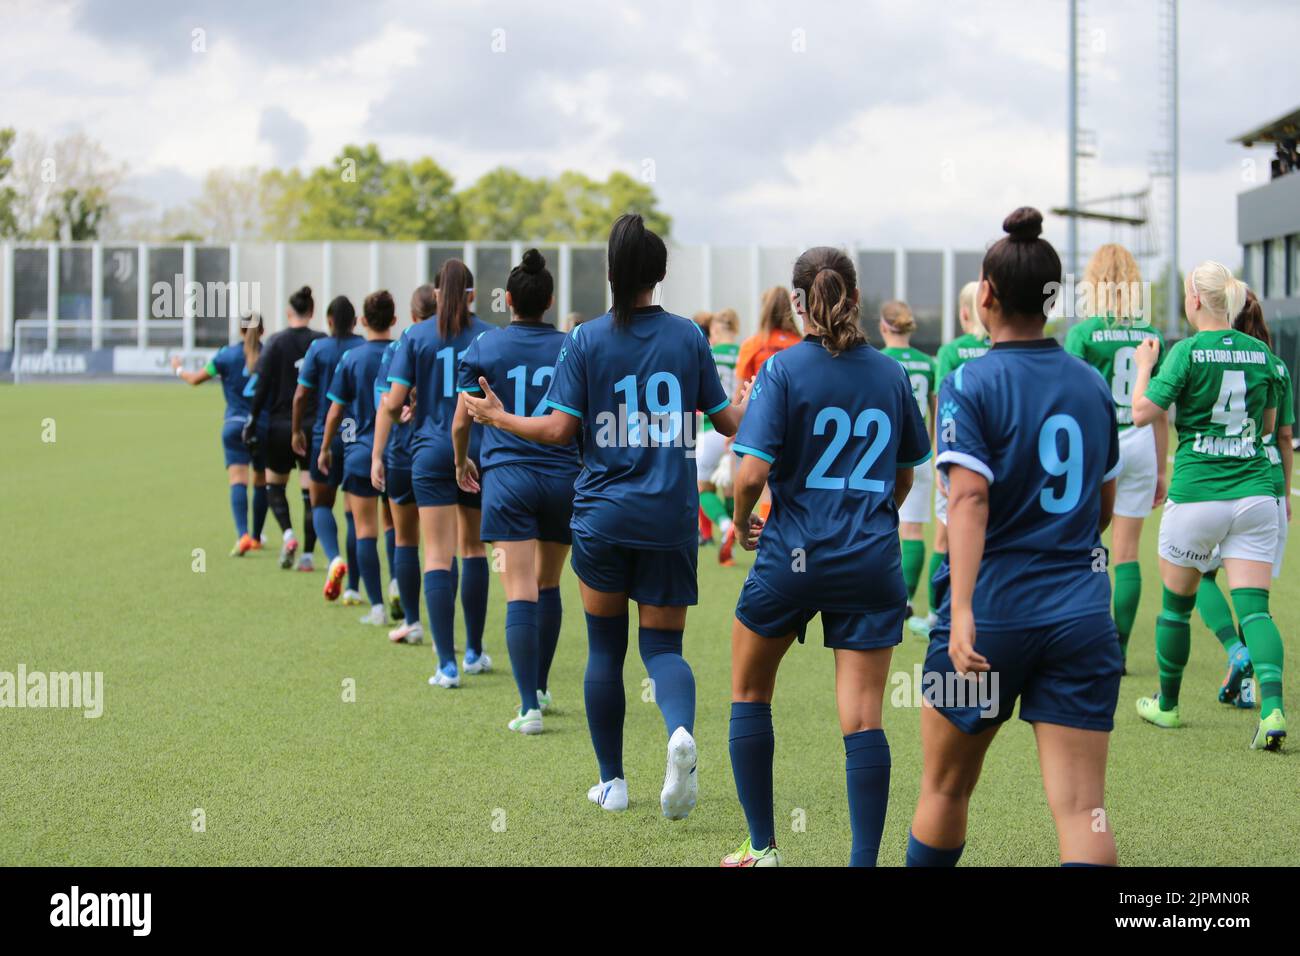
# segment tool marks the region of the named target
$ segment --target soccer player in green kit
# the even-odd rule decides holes
[[[1260,341],[1228,325],[1245,304],[1247,287],[1222,264],[1208,260],[1188,274],[1184,310],[1197,333],[1173,346],[1158,376],[1151,378],[1160,346],[1153,338],[1140,343],[1134,358],[1138,369],[1133,394],[1133,421],[1138,426],[1154,423],[1167,408],[1176,403],[1179,442],[1172,481],[1160,525],[1159,550],[1164,591],[1162,611],[1157,621],[1156,643],[1160,693],[1136,702],[1139,716],[1163,729],[1181,726],[1178,702],[1182,674],[1190,652],[1190,620],[1202,574],[1213,566],[1217,549],[1259,684],[1262,715],[1251,743],[1252,749],[1280,750],[1286,737],[1282,681],[1283,644],[1269,610],[1269,592],[1278,534],[1278,512],[1271,466],[1262,439],[1274,431],[1283,385],[1273,353]]]
[[[963,286],[959,294],[959,319],[963,334],[940,347],[936,356],[936,371],[933,391],[936,395],[947,376],[968,361],[983,355],[990,349],[991,343],[979,315],[977,304],[978,282],[972,281]],[[934,495],[936,526],[934,552],[931,557],[928,570],[930,612],[926,618],[913,617],[908,623],[909,629],[918,636],[927,637],[937,619],[936,611],[943,599],[942,591],[935,583],[935,576],[947,555],[947,497],[941,482],[934,482]]]
[[[1084,273],[1084,291],[1091,291],[1091,316],[1072,327],[1066,337],[1065,349],[1096,369],[1110,389],[1115,403],[1121,450],[1121,471],[1117,481],[1110,558],[1114,573],[1113,610],[1122,653],[1126,654],[1141,595],[1141,578],[1138,554],[1143,522],[1153,509],[1163,504],[1167,488],[1168,427],[1166,415],[1161,414],[1148,426],[1134,426],[1132,409],[1133,391],[1137,371],[1134,359],[1137,348],[1146,338],[1155,338],[1163,351],[1163,338],[1144,313],[1141,278],[1136,260],[1125,247],[1110,242],[1097,248]],[[1154,373],[1159,373],[1159,356]]]
[[[898,361],[908,375],[910,386],[933,445],[936,395],[936,359],[910,346],[910,339],[916,328],[916,320],[906,303],[893,299],[881,305],[879,330],[885,345],[881,353]],[[934,481],[933,465],[928,461],[915,468],[912,487],[899,509],[899,530],[903,574],[910,608],[918,587],[925,558],[925,547],[922,526],[930,521]],[[912,617],[908,622],[913,628],[924,625],[924,619]]]
[[[718,527],[722,544],[719,554],[719,563],[733,564],[731,557],[734,540],[730,511],[714,480],[714,475],[720,465],[726,458],[727,438],[713,428],[708,416],[699,416],[699,430],[695,452],[700,508],[711,524]],[[736,339],[739,329],[739,317],[735,311],[729,308],[712,315],[708,330],[710,348],[720,379],[727,394],[734,394],[736,381],[735,371],[739,349]]]

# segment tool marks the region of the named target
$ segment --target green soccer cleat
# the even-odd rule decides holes
[[[545,690],[538,690],[537,695],[540,711],[544,714],[550,711],[553,705],[553,699],[551,693]]]
[[[1177,706],[1169,710],[1162,710],[1159,704],[1160,700],[1159,693],[1151,696],[1138,699],[1136,705],[1139,716],[1146,721],[1164,729],[1172,729],[1182,727]]]
[[[1250,747],[1257,750],[1280,751],[1287,735],[1285,718],[1281,710],[1275,708],[1269,716],[1260,720]]]
[[[720,865],[724,868],[772,867],[781,867],[781,858],[775,845],[770,846],[761,852],[755,852],[752,847],[751,839],[747,837],[744,843],[735,851],[723,857]]]
[[[1229,667],[1218,693],[1218,699],[1221,703],[1233,705],[1243,709],[1251,709],[1254,703],[1252,695],[1242,693],[1243,682],[1253,676],[1253,666],[1247,649],[1241,645],[1229,658]]]

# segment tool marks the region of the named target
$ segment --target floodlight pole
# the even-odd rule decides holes
[[[1168,0],[1171,20],[1170,41],[1171,78],[1169,108],[1170,114],[1170,230],[1169,245],[1170,251],[1167,299],[1166,334],[1172,338],[1178,331],[1182,297],[1182,291],[1179,280],[1178,257],[1179,217],[1179,144],[1178,93],[1178,25],[1176,0]]]
[[[1078,142],[1078,73],[1077,0],[1069,0],[1068,102],[1067,109],[1068,135],[1068,161],[1067,208],[1073,211],[1079,209],[1077,188]],[[1077,264],[1078,234],[1077,216],[1072,214],[1067,217],[1066,271],[1068,275],[1075,276]]]

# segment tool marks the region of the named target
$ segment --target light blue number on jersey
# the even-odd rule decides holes
[[[525,416],[527,376],[527,367],[521,364],[510,369],[507,373],[507,378],[514,382],[514,414],[518,416]],[[536,387],[543,387],[542,397],[531,413],[532,418],[542,415],[544,410],[546,387],[554,375],[554,366],[541,366],[536,369],[532,377],[532,385]]]
[[[648,378],[645,389],[651,442],[658,445],[671,444],[680,436],[682,425],[682,392],[680,381],[670,372],[656,372]],[[640,445],[640,410],[637,392],[637,377],[633,374],[629,374],[614,384],[615,393],[623,393],[628,425],[628,443],[633,446]],[[666,398],[660,394],[666,390]],[[666,421],[668,428],[662,427]]]
[[[826,434],[828,427],[834,424],[834,433],[828,446],[806,478],[805,487],[822,490],[845,490],[846,478],[827,475],[829,469],[847,444],[850,436],[850,415],[841,407],[827,406],[819,412],[814,423],[813,433],[818,436]],[[892,425],[887,415],[879,409],[869,408],[860,413],[852,424],[851,435],[865,439],[872,424],[877,425],[875,437],[847,479],[847,487],[854,490],[881,492],[885,489],[885,481],[866,478],[867,472],[873,467],[885,450],[892,433]]]
[[[1038,442],[1038,452],[1041,465],[1048,474],[1055,477],[1065,476],[1065,484],[1059,495],[1054,488],[1043,488],[1040,493],[1040,503],[1045,512],[1052,514],[1065,514],[1073,511],[1079,502],[1082,490],[1083,468],[1083,440],[1080,427],[1072,415],[1056,414],[1047,419],[1041,429]],[[1058,437],[1062,432],[1066,437],[1066,454],[1063,460],[1058,452]]]

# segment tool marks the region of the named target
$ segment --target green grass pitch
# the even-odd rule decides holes
[[[700,605],[689,613],[685,647],[697,677],[700,803],[688,822],[669,823],[658,812],[666,736],[656,707],[643,699],[644,672],[633,646],[627,661],[626,757],[631,806],[623,815],[602,813],[584,799],[597,775],[581,707],[585,636],[574,577],[564,578],[565,626],[551,683],[558,709],[541,737],[525,738],[505,731],[516,700],[503,639],[504,599],[493,580],[486,641],[497,670],[449,692],[429,688],[431,648],[391,647],[380,629],[360,626],[357,610],[323,604],[321,576],[280,571],[272,549],[236,561],[219,444],[220,390],[157,383],[0,387],[0,498],[5,536],[0,565],[0,671],[103,671],[106,703],[99,720],[68,710],[0,710],[0,864],[433,864],[714,865],[746,835],[727,758],[730,625],[745,567],[718,568],[713,549],[700,552]],[[1256,716],[1215,702],[1224,655],[1198,619],[1183,697],[1184,730],[1164,732],[1140,723],[1132,702],[1156,687],[1152,626],[1159,599],[1153,520],[1144,534],[1144,597],[1112,738],[1107,807],[1125,865],[1294,864],[1300,823],[1295,756],[1254,753],[1247,748]],[[842,748],[833,699],[833,662],[815,625],[807,645],[794,647],[782,670],[775,702],[777,830],[787,865],[843,865],[849,845]],[[1054,865],[1057,851],[1028,725],[1013,719],[993,747],[973,805],[965,865]],[[917,708],[886,706],[885,725],[893,751],[892,791],[881,864],[900,866],[921,770]],[[1275,590],[1274,611],[1294,662],[1298,657],[1297,558]],[[895,670],[909,672],[922,659],[924,643],[909,635],[895,653]],[[191,570],[197,548],[206,551],[206,571]],[[356,702],[343,700],[346,679],[355,680]],[[56,441],[41,440],[51,419]]]

